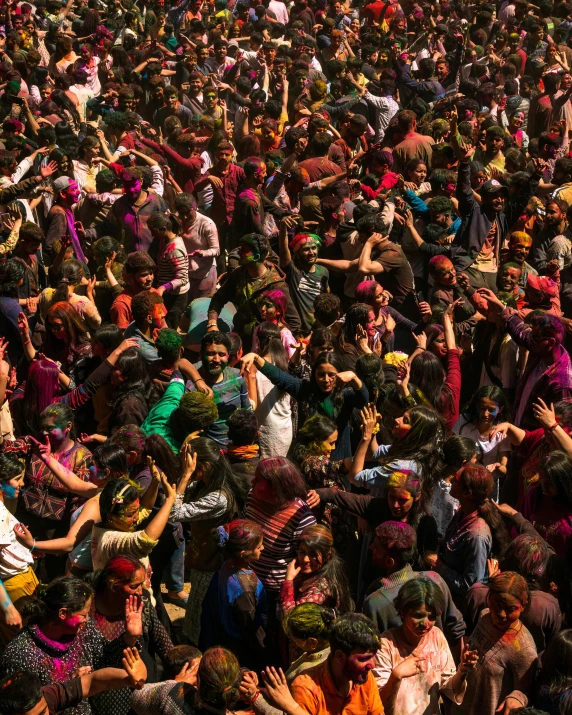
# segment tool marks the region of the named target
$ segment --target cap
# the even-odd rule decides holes
[[[505,196],[508,192],[508,189],[495,179],[490,179],[484,183],[480,190],[480,193],[490,195],[501,193],[502,192]]]
[[[533,275],[529,273],[527,279],[527,287],[529,286],[534,290],[544,293],[548,297],[552,298],[559,296],[559,290],[557,284],[552,280],[546,276],[541,276]]]
[[[63,176],[56,179],[53,183],[53,191],[57,194],[68,189],[73,181],[73,179],[67,176]]]

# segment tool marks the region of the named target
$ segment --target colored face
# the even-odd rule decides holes
[[[260,305],[260,313],[262,321],[276,322],[280,316],[279,312],[277,308],[273,303],[266,299],[262,299]]]
[[[141,193],[142,189],[141,181],[139,179],[135,179],[132,181],[128,181],[124,182],[124,188],[126,196],[132,201],[135,202],[139,197]]]
[[[65,609],[60,614],[60,626],[66,635],[76,635],[81,628],[86,624],[89,619],[92,598],[90,598],[82,609],[76,612],[70,613]]]
[[[153,328],[162,328],[166,327],[165,320],[165,316],[167,315],[167,311],[166,306],[162,303],[158,304],[155,304],[152,308],[151,318],[150,323]]]
[[[205,350],[202,355],[203,365],[211,377],[219,377],[228,364],[229,356],[227,349],[224,345],[211,344],[205,348]]]
[[[435,624],[436,618],[436,612],[425,604],[414,608],[409,609],[401,615],[404,630],[411,641],[420,641],[424,636],[428,634]]]
[[[408,410],[402,417],[398,417],[395,419],[394,426],[392,432],[393,436],[399,439],[404,437],[411,429],[411,425],[410,414]]]
[[[145,570],[142,568],[135,572],[129,582],[129,583],[119,585],[115,588],[127,598],[130,596],[137,596],[141,597],[143,592],[143,586],[145,582]]]
[[[328,456],[335,448],[338,437],[338,431],[336,430],[330,434],[327,439],[322,442],[322,455]]]
[[[315,572],[321,569],[323,565],[322,555],[316,552],[312,552],[306,544],[303,541],[299,546],[297,552],[297,564],[301,569],[301,573],[308,574]]]
[[[487,150],[492,153],[496,153],[500,151],[504,148],[504,141],[503,137],[495,136],[487,136],[485,141]]]
[[[176,109],[178,102],[177,95],[176,95],[171,94],[167,96],[167,104],[172,110]]]
[[[393,487],[388,489],[387,496],[390,510],[393,516],[396,520],[401,521],[405,519],[410,511],[415,501],[414,497],[407,490],[395,487]]]
[[[134,502],[123,508],[120,506],[116,507],[117,512],[110,516],[108,520],[116,530],[124,532],[133,532],[139,520],[139,511],[140,503],[138,498]]]
[[[23,474],[18,476],[4,482],[0,482],[0,487],[5,497],[9,499],[13,499],[18,497],[23,487],[24,483],[23,478]]]
[[[232,151],[227,149],[222,149],[218,151],[217,160],[217,164],[219,169],[224,171],[228,167],[232,160]]]
[[[375,322],[375,313],[371,310],[368,315],[368,321],[366,325],[366,331],[369,339],[373,339],[376,333]]]
[[[76,182],[72,181],[69,186],[65,193],[67,196],[74,204],[78,202],[81,194],[81,192]]]
[[[481,398],[480,402],[479,411],[479,418],[481,422],[492,423],[495,421],[499,414],[499,408],[498,404],[489,398]]]
[[[244,266],[255,263],[259,260],[259,254],[255,254],[253,248],[249,244],[245,243],[241,243],[239,249],[240,264]]]
[[[91,60],[92,54],[88,47],[83,46],[80,51],[81,57],[84,62],[89,62],[90,58]]]
[[[441,332],[434,340],[428,350],[440,358],[444,358],[447,353],[447,349],[444,336]]]
[[[529,253],[531,246],[531,242],[525,241],[519,238],[510,240],[510,249],[513,259],[517,262],[521,263],[525,261]]]
[[[274,490],[265,478],[255,475],[252,483],[253,493],[256,499],[274,504],[276,497]]]
[[[523,605],[517,598],[510,594],[506,593],[496,594],[498,593],[490,593],[487,601],[490,611],[490,616],[492,624],[500,630],[506,631],[514,623],[518,620],[523,610]]]
[[[56,417],[47,417],[42,423],[42,434],[48,437],[50,444],[54,449],[60,446],[69,435],[72,426],[71,423],[58,424]]]
[[[517,129],[518,129],[523,126],[525,118],[524,114],[520,112],[516,112],[512,119],[512,125]]]
[[[440,284],[446,286],[452,286],[456,284],[456,271],[451,261],[444,259],[438,266],[437,276],[436,276]]]
[[[342,672],[343,676],[354,683],[363,684],[367,681],[370,671],[375,667],[375,653],[359,652],[353,651],[349,656],[345,656],[345,661],[342,668]]]
[[[323,364],[316,369],[315,378],[319,389],[324,393],[331,393],[334,389],[337,379],[338,370],[334,366],[327,364]]]
[[[516,268],[509,267],[504,269],[501,277],[500,284],[502,291],[512,292],[518,284],[521,274],[521,270]]]
[[[542,356],[549,356],[554,349],[555,343],[555,339],[551,337],[544,337],[537,326],[532,326],[530,337],[531,341],[531,350],[536,354]]]
[[[376,536],[373,543],[371,547],[372,555],[373,560],[375,565],[380,568],[387,568],[388,566],[389,553],[386,547],[383,543],[381,539]]]
[[[318,249],[315,241],[307,241],[304,245],[303,244],[297,252],[297,254],[306,265],[314,265],[316,261],[318,254]]]

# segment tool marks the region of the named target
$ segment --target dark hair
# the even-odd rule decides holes
[[[192,483],[188,490],[189,501],[193,502],[207,495],[217,491],[223,492],[234,500],[239,511],[242,509],[246,500],[248,489],[246,482],[242,476],[234,473],[226,457],[222,454],[219,446],[213,440],[202,437],[197,437],[189,442],[190,447],[197,456],[197,467],[203,470],[204,476],[202,480]]]
[[[552,705],[551,711],[560,715],[570,715],[572,711],[572,700],[571,696],[572,684],[572,628],[561,631],[552,638],[542,656],[542,664],[537,681],[539,701],[548,704]]]
[[[154,306],[163,303],[163,297],[157,293],[150,290],[144,290],[133,297],[131,307],[133,318],[136,324],[142,324],[147,318],[152,311]]]
[[[112,480],[105,485],[100,495],[99,505],[100,505],[101,522],[105,523],[110,515],[121,511],[141,497],[141,490],[137,484],[127,478],[118,478]],[[117,497],[123,491],[120,502],[116,501]]]
[[[240,408],[234,411],[228,419],[228,435],[229,443],[236,447],[250,445],[254,443],[256,439],[258,431],[258,422],[255,414],[252,410],[248,410]]]
[[[524,534],[520,534],[506,548],[502,555],[499,563],[501,571],[515,571],[524,577],[531,588],[541,588],[541,584],[548,561],[551,553],[547,544],[541,537]]]
[[[114,444],[107,440],[106,442],[98,446],[93,452],[92,457],[98,468],[103,470],[108,469],[111,477],[115,478],[127,476],[128,466],[127,455],[125,451],[121,446]]]
[[[9,259],[0,265],[0,297],[18,298],[18,283],[26,276],[26,266],[20,259]]]
[[[494,421],[495,424],[500,421],[510,421],[511,412],[509,402],[505,391],[501,388],[494,385],[484,385],[479,387],[463,410],[463,414],[471,423],[476,423],[479,418],[478,413],[481,399],[488,399],[498,405],[499,409],[498,413]]]
[[[306,458],[313,455],[321,454],[320,445],[335,431],[337,431],[337,425],[327,416],[317,413],[308,418],[298,430],[296,437],[290,448],[288,455],[291,460],[301,468]]]
[[[22,615],[29,618],[29,622],[33,624],[42,622],[52,618],[57,618],[60,610],[65,609],[72,613],[79,612],[93,595],[93,588],[82,580],[78,578],[64,576],[53,579],[47,586],[39,586],[34,593],[34,598],[29,600],[22,608]]]
[[[379,649],[380,643],[380,639],[379,632],[375,624],[363,614],[353,613],[349,613],[343,615],[334,622],[330,636],[330,646],[331,654],[334,655],[337,650],[341,650],[347,657],[355,650],[371,653],[375,653]]]
[[[472,459],[476,453],[477,449],[475,441],[469,438],[454,434],[445,440],[442,447],[443,461],[445,466],[453,469],[456,471]]]
[[[42,685],[39,675],[31,671],[22,671],[5,676],[0,682],[0,712],[6,715],[20,715],[31,710],[39,703],[43,696]]]
[[[227,350],[230,355],[231,345],[230,340],[226,334],[216,331],[211,331],[204,335],[201,341],[201,350],[200,348],[201,355],[205,353],[206,348],[212,345],[223,345]]]
[[[445,383],[446,376],[440,359],[430,351],[425,350],[414,358],[411,364],[410,380],[421,392],[423,396],[429,404],[440,413],[444,413],[447,407],[452,405],[454,399],[451,391]]]
[[[369,319],[369,315],[372,311],[371,306],[364,303],[355,303],[347,310],[342,330],[340,342],[340,349],[344,352],[348,352],[348,347],[355,349],[356,337],[358,326],[365,330]]]
[[[125,272],[131,275],[135,275],[140,270],[149,268],[148,269],[155,271],[156,265],[153,259],[149,255],[149,254],[143,251],[135,251],[128,255],[124,265]]]
[[[407,611],[424,605],[438,617],[442,614],[445,606],[443,594],[441,587],[434,581],[426,577],[418,577],[409,580],[402,585],[394,601],[394,606],[397,611],[402,617]]]
[[[530,593],[528,585],[525,579],[519,574],[513,571],[504,571],[501,573],[489,580],[489,595],[495,595],[508,594],[519,600],[525,610],[530,603]]]
[[[341,301],[339,297],[332,293],[321,293],[314,299],[314,315],[316,320],[325,327],[329,326],[339,318],[341,309]]]
[[[54,339],[51,329],[46,332],[44,346],[46,355],[53,359],[60,354],[65,355],[68,348],[74,353],[77,353],[87,341],[88,337],[88,333],[87,328],[76,309],[68,302],[62,301],[50,306],[46,315],[45,322],[48,325],[52,316],[61,320],[64,326],[65,332],[69,340],[69,346],[65,349],[62,348],[61,341]]]
[[[540,476],[546,478],[556,489],[558,493],[557,498],[560,504],[572,505],[572,457],[562,451],[553,451],[543,457],[540,461],[538,469]]]
[[[169,422],[174,435],[179,441],[183,442],[189,434],[206,429],[215,423],[219,417],[217,405],[212,397],[198,391],[194,391],[183,394],[179,404],[170,415]]]
[[[281,507],[297,498],[304,500],[307,492],[304,479],[298,468],[294,464],[284,457],[273,457],[261,460],[256,468],[255,474],[255,478],[265,480],[276,495],[276,506]]]
[[[52,295],[50,305],[63,301],[69,301],[69,285],[76,287],[80,285],[82,279],[85,275],[84,266],[82,262],[76,259],[71,259],[63,263],[61,267],[61,273],[58,285]]]
[[[0,482],[8,481],[18,476],[23,471],[23,465],[15,456],[8,453],[2,453],[0,456]]]
[[[125,379],[114,391],[113,413],[117,414],[122,402],[130,396],[136,396],[148,410],[159,400],[159,392],[149,373],[147,361],[136,348],[131,348],[121,354],[116,363],[115,368]]]
[[[101,570],[94,572],[90,579],[96,593],[100,594],[116,585],[128,585],[136,572],[141,570],[145,571],[145,566],[137,559],[126,554],[120,554],[111,558]]]
[[[263,531],[261,526],[257,523],[251,520],[245,519],[236,519],[222,528],[226,534],[223,545],[226,558],[239,558],[241,551],[251,551],[261,543],[263,539]]]
[[[402,568],[409,564],[414,563],[417,551],[417,534],[415,529],[411,524],[403,522],[398,522],[389,520],[382,523],[375,530],[376,538],[380,540],[395,562],[396,566]]]
[[[202,656],[201,650],[190,645],[176,645],[170,649],[163,660],[164,664],[163,678],[166,680],[173,680],[180,672],[184,665]]]
[[[257,333],[259,344],[258,354],[262,356],[268,354],[270,357],[270,362],[277,367],[284,371],[288,370],[288,356],[281,339],[281,331],[279,327],[273,323],[269,322],[264,322],[258,326]]]
[[[198,679],[199,683],[197,703],[198,709],[203,704],[218,710],[232,709],[239,699],[239,688],[242,678],[242,674],[239,663],[235,655],[230,651],[220,647],[214,647],[207,650],[201,659],[198,671]]]

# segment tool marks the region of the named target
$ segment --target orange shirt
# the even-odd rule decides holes
[[[371,671],[368,675],[368,680],[363,684],[354,684],[348,696],[344,697],[337,691],[330,672],[328,660],[306,671],[294,679],[291,688],[293,696],[297,703],[311,715],[379,715],[384,712],[375,679]]]

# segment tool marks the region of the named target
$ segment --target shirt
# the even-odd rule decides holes
[[[300,269],[291,261],[284,269],[286,279],[294,305],[298,311],[302,324],[303,329],[307,331],[311,330],[314,319],[314,301],[316,297],[322,293],[326,293],[328,288],[329,273],[327,269],[319,265],[315,265],[313,271],[304,271]]]
[[[29,566],[33,563],[33,559],[31,551],[17,540],[14,530],[14,526],[20,523],[8,510],[3,502],[0,502],[0,578],[4,580],[26,572]]]
[[[49,715],[55,715],[69,709],[75,708],[83,699],[83,691],[81,678],[77,677],[63,683],[55,683],[41,687],[42,694],[47,704]]]
[[[333,683],[328,659],[322,663],[305,671],[294,679],[291,688],[294,699],[309,715],[380,715],[384,712],[374,675],[370,671],[366,682],[362,684],[354,683],[352,689],[347,697],[340,694]]]

